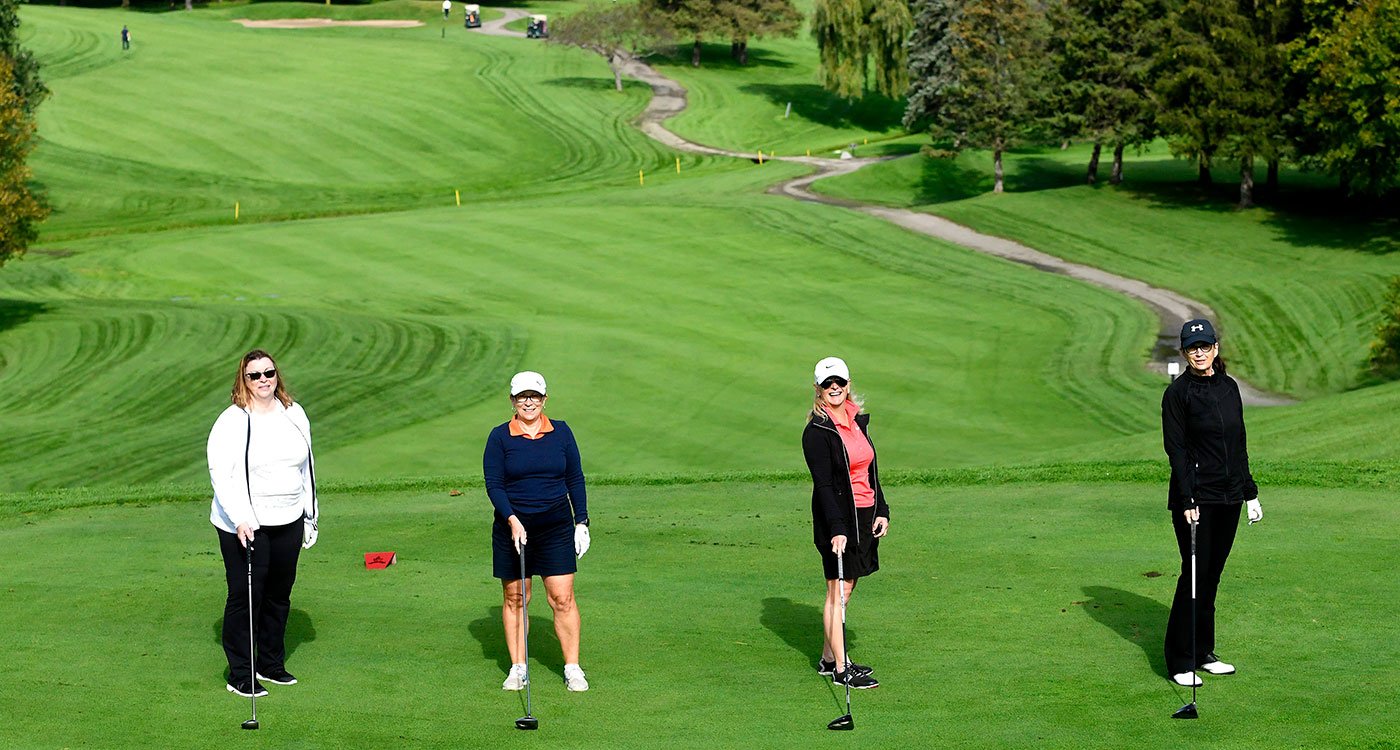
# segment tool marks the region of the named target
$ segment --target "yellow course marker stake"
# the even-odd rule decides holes
[[[644,170],[639,169],[639,185],[644,186]]]
[[[459,189],[454,191],[456,201],[456,205],[459,206],[461,205],[460,198],[460,193]]]
[[[809,148],[807,149],[806,150],[806,156],[810,157],[811,153],[810,152],[810,148]]]
[[[679,157],[676,157],[675,162],[675,166],[677,174],[681,173],[681,168],[680,161]]]
[[[236,200],[235,205],[235,220],[237,221],[239,218],[240,208],[240,204]]]
[[[868,145],[868,137],[863,139],[863,143],[866,145]]]
[[[761,165],[763,164],[763,153],[761,149],[759,149],[758,152],[758,164]]]

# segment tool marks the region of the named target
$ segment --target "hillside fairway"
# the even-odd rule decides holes
[[[1199,695],[1200,722],[1168,719],[1189,696],[1164,679],[1160,644],[1178,563],[1159,484],[1028,484],[1005,486],[908,485],[889,489],[894,524],[881,552],[882,570],[860,585],[848,611],[853,655],[876,667],[882,686],[853,696],[859,741],[878,746],[1026,747],[1166,747],[1207,742],[1213,747],[1371,748],[1400,730],[1397,714],[1397,541],[1393,491],[1292,488],[1271,492],[1263,525],[1242,527],[1219,596],[1220,654],[1238,665],[1238,675],[1209,678]],[[0,541],[13,565],[0,592],[0,627],[13,635],[0,675],[11,688],[0,746],[137,746],[208,747],[238,739],[277,747],[488,747],[511,741],[522,698],[498,688],[507,666],[499,616],[500,588],[489,576],[489,505],[478,487],[455,499],[439,487],[328,494],[321,542],[303,556],[289,628],[289,667],[302,682],[257,701],[263,728],[254,740],[237,729],[249,705],[224,690],[218,631],[225,587],[205,502],[57,512],[0,522]],[[804,482],[740,482],[633,487],[600,485],[591,494],[595,546],[581,562],[578,584],[590,693],[568,694],[544,597],[531,603],[534,706],[543,740],[554,747],[801,748],[834,741],[823,727],[843,710],[841,695],[812,669],[820,648],[821,583]],[[365,571],[363,552],[396,550],[400,563],[384,571]]]

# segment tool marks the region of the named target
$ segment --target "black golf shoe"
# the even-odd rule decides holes
[[[226,687],[228,691],[244,698],[253,697],[262,697],[268,695],[267,690],[258,682],[255,679],[250,686],[250,681],[245,680],[236,684],[227,682]]]
[[[829,676],[834,673],[836,664],[834,660],[829,661],[824,659],[820,659],[817,668],[817,674],[825,676]],[[850,671],[858,676],[867,676],[873,673],[873,669],[869,666],[851,662],[848,667]]]
[[[869,689],[878,687],[879,683],[876,679],[869,675],[859,675],[852,670],[845,672],[833,672],[832,676],[833,684],[843,686],[849,685],[851,689]]]
[[[297,679],[283,668],[282,669],[270,670],[265,672],[259,671],[256,678],[279,685],[292,685],[297,684]]]

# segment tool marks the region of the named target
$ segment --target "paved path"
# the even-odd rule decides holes
[[[506,24],[530,15],[530,11],[514,8],[494,8],[491,10],[499,10],[504,14],[503,18],[491,21],[483,22],[482,26],[472,31],[489,35],[497,36],[526,38],[526,33],[505,29]]]
[[[1064,275],[1118,292],[1145,303],[1159,318],[1158,338],[1147,367],[1165,375],[1168,360],[1177,356],[1180,327],[1184,321],[1200,317],[1217,318],[1209,306],[1169,290],[1044,253],[1008,239],[984,234],[934,215],[911,210],[856,203],[814,193],[808,188],[817,180],[850,173],[865,166],[898,157],[836,159],[801,156],[766,157],[782,161],[799,163],[813,167],[816,172],[775,185],[769,192],[811,202],[839,206],[880,218],[909,230],[1048,272]],[[756,160],[759,154],[722,149],[691,142],[664,128],[664,121],[683,111],[687,105],[685,88],[635,58],[622,64],[622,74],[650,85],[654,97],[637,120],[641,132],[669,147],[683,152]],[[1245,404],[1257,406],[1287,405],[1294,400],[1262,391],[1237,378]],[[527,14],[521,10],[515,18]]]

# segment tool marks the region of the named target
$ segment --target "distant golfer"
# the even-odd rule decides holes
[[[1169,506],[1182,564],[1165,636],[1166,667],[1173,681],[1182,686],[1200,685],[1197,668],[1214,675],[1234,674],[1235,668],[1215,655],[1215,599],[1220,578],[1235,537],[1242,505],[1246,506],[1250,524],[1262,520],[1263,514],[1258,498],[1258,488],[1250,472],[1241,395],[1236,381],[1227,375],[1215,331],[1209,320],[1197,319],[1185,323],[1180,334],[1181,351],[1188,365],[1186,372],[1167,387],[1162,400],[1163,444],[1171,466]],[[1196,522],[1197,591],[1195,649],[1192,653],[1191,608],[1190,523]]]
[[[537,372],[518,372],[510,381],[509,393],[515,416],[490,431],[483,454],[484,485],[495,511],[492,538],[494,576],[503,582],[503,624],[512,667],[501,687],[506,690],[523,690],[526,678],[521,621],[523,603],[519,550],[523,550],[528,580],[523,595],[530,596],[533,576],[541,576],[554,617],[554,627],[562,648],[566,688],[571,691],[587,691],[589,686],[580,664],[580,614],[574,596],[574,580],[578,560],[590,546],[585,483],[578,446],[568,424],[545,416],[547,394],[545,378]]]
[[[890,514],[879,483],[874,446],[868,437],[869,415],[863,411],[861,400],[852,391],[847,363],[833,356],[817,362],[814,374],[814,401],[802,439],[804,456],[813,480],[812,507],[814,542],[821,556],[828,588],[823,613],[825,639],[817,672],[831,675],[835,684],[861,689],[879,686],[869,666],[852,663],[847,671],[841,619],[841,592],[838,588],[838,555],[844,553],[845,597],[848,601],[859,579],[879,570],[878,544],[888,531]]]
[[[125,24],[121,29],[120,36],[121,44],[123,50],[129,50],[130,48],[131,35],[128,28]]]
[[[259,680],[292,686],[298,681],[286,670],[284,637],[290,610],[290,595],[296,576],[299,552],[317,541],[318,505],[315,488],[309,421],[302,407],[293,400],[271,355],[257,348],[244,355],[238,365],[231,394],[232,404],[221,413],[210,432],[207,447],[208,464],[214,492],[210,520],[216,526],[226,574],[227,594],[221,638],[229,666],[228,690],[244,697],[267,694]],[[251,606],[257,646],[257,665],[249,663],[249,601],[246,544],[253,543]]]
[[[450,14],[451,6],[451,0],[443,0],[442,4],[442,8],[443,16],[445,20],[449,18]]]

